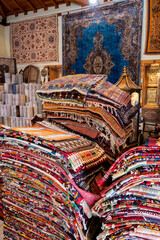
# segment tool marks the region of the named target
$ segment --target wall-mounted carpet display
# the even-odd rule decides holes
[[[141,33],[143,0],[132,0],[116,3],[111,3],[102,7],[97,7],[88,10],[64,15],[63,18],[63,70],[64,75],[81,73],[100,74],[104,74],[108,75],[108,80],[113,83],[116,83],[122,72],[125,64],[128,68],[132,78],[138,85],[139,77],[140,55]]]
[[[160,54],[160,0],[148,0],[148,17],[147,34],[146,45],[146,49],[145,53],[148,54]]]
[[[58,32],[57,25],[58,25],[57,14],[43,17],[41,17],[14,23],[11,23],[11,46],[12,56],[16,58],[18,63],[42,62],[54,61],[58,61]]]

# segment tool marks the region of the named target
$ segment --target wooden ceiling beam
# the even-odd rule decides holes
[[[2,6],[1,1],[0,2],[0,13],[3,19],[3,21],[6,21],[6,16],[4,10]]]
[[[70,6],[71,4],[69,1],[65,0],[66,6]]]
[[[88,6],[89,4],[90,3],[86,0],[68,0],[71,2],[77,4],[81,6]]]
[[[37,12],[37,10],[30,1],[31,0],[26,0],[27,3],[31,8],[34,12]]]
[[[6,19],[3,19],[3,17],[0,23],[0,25],[6,26],[10,26],[10,23],[6,23]]]
[[[11,11],[12,12],[13,12],[13,8],[12,10],[8,3],[8,0],[6,3],[6,0],[1,0],[0,3],[2,2],[4,6],[5,4],[5,7]]]
[[[12,9],[8,3],[8,2],[5,1],[7,0],[2,0],[0,1],[4,4],[2,5],[5,5],[7,9],[9,9],[11,13],[13,12],[15,16],[19,16],[18,15],[15,11],[16,10]]]
[[[39,1],[43,7],[45,9],[43,10],[48,10],[48,8],[42,0],[39,0]]]
[[[19,4],[16,0],[12,0],[16,5],[24,14],[25,16],[27,13]]]
[[[55,0],[51,0],[51,1],[56,9],[57,8],[59,7],[56,1]]]

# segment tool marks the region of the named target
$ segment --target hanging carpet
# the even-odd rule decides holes
[[[65,75],[82,73],[97,74],[104,74],[108,76],[108,82],[116,83],[122,73],[124,65],[128,67],[132,79],[138,84],[139,79],[140,53],[142,19],[142,0],[132,0],[128,1],[124,1],[117,3],[111,3],[105,6],[74,13],[63,15],[63,74]]]

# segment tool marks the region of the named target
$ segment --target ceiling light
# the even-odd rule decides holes
[[[97,0],[89,0],[89,3],[92,5],[94,5],[98,4]]]

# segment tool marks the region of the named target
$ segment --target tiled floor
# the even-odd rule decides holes
[[[3,240],[3,221],[0,220],[0,240]]]

